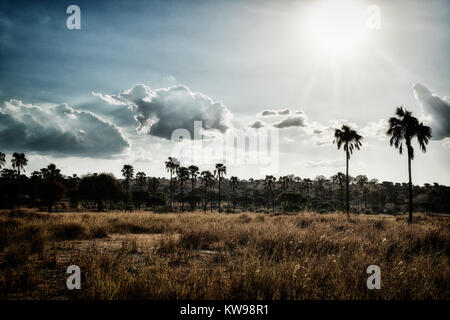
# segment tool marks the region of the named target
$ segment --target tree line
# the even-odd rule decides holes
[[[217,210],[230,213],[242,211],[267,212],[279,210],[288,211],[296,211],[303,210],[321,212],[342,211],[360,213],[409,213],[408,222],[412,222],[413,200],[418,211],[433,212],[450,212],[450,192],[449,187],[436,184],[432,185],[426,184],[422,187],[413,185],[411,177],[411,162],[414,158],[413,138],[417,139],[420,149],[425,152],[431,135],[431,129],[421,123],[408,111],[400,107],[389,121],[388,134],[391,146],[399,149],[401,155],[405,147],[408,158],[408,183],[395,183],[370,179],[366,175],[349,176],[349,162],[354,151],[360,149],[363,137],[346,124],[334,131],[334,141],[338,149],[344,149],[346,160],[346,173],[339,172],[330,177],[318,176],[314,179],[303,178],[293,175],[277,177],[268,174],[264,179],[239,179],[236,175],[226,179],[227,167],[222,163],[216,164],[213,171],[206,170],[201,171],[197,165],[182,166],[177,159],[169,157],[165,164],[170,179],[148,176],[142,171],[135,173],[132,165],[124,165],[121,171],[123,177],[119,180],[110,173],[94,173],[79,177],[75,174],[71,176],[63,176],[60,170],[53,164],[31,173],[29,177],[24,174],[28,161],[24,153],[12,153],[11,169],[6,168],[6,155],[0,152],[0,208],[13,208],[18,206],[45,207],[50,213],[56,207],[60,210],[151,210],[163,212],[179,212],[200,210],[204,212]]]

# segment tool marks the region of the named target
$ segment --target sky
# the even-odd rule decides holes
[[[293,174],[302,178],[345,172],[345,153],[333,144],[333,130],[348,123],[364,137],[362,149],[353,153],[350,162],[350,175],[366,174],[370,178],[400,182],[407,181],[407,158],[391,147],[385,133],[388,119],[401,104],[433,129],[433,137],[424,153],[417,151],[413,164],[413,182],[450,184],[450,71],[449,60],[450,46],[449,27],[450,3],[446,0],[372,0],[236,1],[34,1],[0,1],[0,152],[25,152],[29,160],[26,174],[54,162],[67,175],[109,171],[119,177],[122,165],[129,164],[151,176],[168,176],[163,163],[169,155],[176,156],[183,165],[197,164],[201,170],[213,169],[214,163],[225,161],[229,176],[262,178],[265,174],[282,175]],[[65,10],[75,3],[80,9],[80,29],[68,29],[66,21],[74,14]]]

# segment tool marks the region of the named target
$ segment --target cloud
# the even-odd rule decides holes
[[[261,116],[268,116],[285,115],[289,115],[291,112],[289,108],[285,109],[277,110],[270,110],[268,109],[261,112]]]
[[[269,116],[276,115],[277,113],[277,111],[269,110],[265,110],[260,114],[263,116]]]
[[[4,103],[4,107],[0,108],[0,150],[10,152],[15,151],[49,153],[58,156],[108,157],[119,153],[130,146],[118,127],[92,113],[75,109],[65,104],[54,106],[45,107],[24,104],[19,100],[11,100]]]
[[[450,138],[446,137],[448,138],[444,138],[442,141],[442,145],[448,148],[450,148]]]
[[[294,117],[289,117],[278,122],[272,125],[275,127],[278,128],[297,127],[306,127],[306,117],[304,116],[292,116]]]
[[[137,84],[132,88],[122,93],[113,95],[108,95],[97,93],[95,94],[108,103],[115,105],[121,104],[126,107],[134,113],[134,117],[138,124],[137,130],[151,135],[167,139],[170,139],[174,130],[179,129],[187,129],[193,137],[194,131],[194,121],[202,121],[203,130],[216,130],[223,133],[231,126],[231,121],[232,115],[228,108],[220,101],[214,101],[209,97],[201,93],[194,93],[188,87],[181,85],[152,90],[148,86],[141,84]]]
[[[255,121],[249,124],[249,127],[257,129],[264,127],[266,126],[265,122],[258,120]]]
[[[378,138],[383,140],[387,140],[388,138],[386,134],[387,131],[389,126],[388,121],[387,119],[380,119],[380,120],[367,123],[364,127],[361,128],[361,133],[363,137],[368,138]]]
[[[422,107],[422,110],[425,117],[426,118],[430,119],[429,124],[432,129],[432,138],[436,140],[440,140],[446,137],[450,137],[450,102],[448,97],[440,97],[436,95],[431,93],[430,90],[420,83],[417,83],[412,86],[415,97],[418,102]]]

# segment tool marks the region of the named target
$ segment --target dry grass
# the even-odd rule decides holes
[[[333,214],[326,215],[303,213],[292,215],[192,213],[179,214],[129,213],[118,212],[102,213],[63,213],[45,214],[32,211],[0,212],[0,299],[33,299],[46,298],[69,299],[450,299],[450,274],[449,255],[450,225],[449,218],[418,216],[412,226],[406,225],[406,217],[378,216],[352,216],[350,220],[343,215]],[[69,291],[65,288],[66,268],[72,264],[80,266],[82,273],[82,290]],[[381,267],[382,290],[368,290],[366,286],[366,267],[373,264]]]

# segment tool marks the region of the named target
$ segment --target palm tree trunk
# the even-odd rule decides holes
[[[204,200],[204,207],[203,205],[204,209],[204,213],[206,213],[207,207],[207,184],[205,184]]]
[[[170,198],[171,196],[170,203],[170,211],[173,212],[173,183],[172,170],[170,170]]]
[[[127,211],[128,207],[128,183],[126,183],[126,190],[125,203],[126,201],[125,206],[125,212]]]
[[[213,202],[214,192],[214,188],[211,184],[211,190],[210,205],[210,211],[212,214],[213,210]]]
[[[235,207],[236,197],[234,187],[233,189],[233,213],[235,213]]]
[[[272,194],[272,198],[271,196],[272,200],[272,212],[274,212],[274,197],[273,190],[271,194]]]
[[[408,223],[411,224],[412,224],[413,205],[412,185],[411,163],[411,156],[409,150],[408,152],[408,165],[409,183],[409,214]]]
[[[347,215],[349,218],[349,173],[348,175],[349,167],[349,153],[347,150],[346,155],[346,209]]]
[[[194,188],[194,184],[195,183],[191,182],[191,212],[193,212],[194,203],[193,194]]]
[[[219,182],[218,180],[219,188],[219,214],[221,211],[221,191],[220,176],[220,172],[219,175]]]

